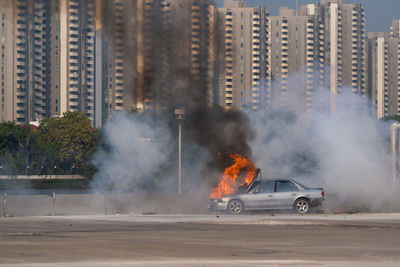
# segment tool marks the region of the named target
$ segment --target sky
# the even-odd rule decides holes
[[[360,0],[354,1],[348,0],[344,0],[345,3],[350,3],[357,2],[363,4],[366,14],[366,30],[369,32],[380,32],[384,31],[388,32],[390,27],[392,19],[400,19],[400,0]],[[246,0],[248,6],[266,6],[270,12],[271,15],[278,15],[279,6],[288,6],[291,8],[296,8],[296,0]],[[298,0],[299,6],[304,4],[315,3],[319,3],[319,0]],[[219,6],[222,6],[223,0],[215,0]]]

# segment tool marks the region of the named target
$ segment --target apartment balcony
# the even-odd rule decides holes
[[[79,35],[79,31],[75,30],[71,30],[68,32],[70,37],[72,35],[78,36]],[[71,38],[69,39],[76,39],[77,41],[78,38],[69,37]]]
[[[77,108],[76,104],[77,106],[79,102],[79,100],[78,96],[74,96],[70,95],[68,99],[70,103],[70,108],[73,109],[74,109],[75,105],[76,106],[76,110]]]

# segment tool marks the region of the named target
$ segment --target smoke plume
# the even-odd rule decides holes
[[[108,186],[125,190],[177,192],[177,135],[178,123],[174,116],[174,108],[184,108],[186,112],[183,121],[183,150],[182,155],[184,192],[202,191],[201,197],[206,198],[222,173],[223,169],[230,165],[230,153],[239,153],[253,160],[262,170],[263,178],[294,178],[312,187],[324,186],[327,194],[327,204],[339,210],[363,209],[368,210],[378,210],[392,203],[392,193],[388,124],[354,111],[362,106],[357,102],[366,103],[361,97],[344,94],[339,97],[335,115],[329,114],[330,97],[328,88],[318,88],[314,95],[313,107],[325,107],[325,113],[318,108],[311,112],[301,111],[304,104],[299,101],[304,91],[297,78],[288,80],[297,91],[288,96],[288,106],[284,109],[275,104],[271,110],[249,113],[209,108],[211,96],[207,84],[210,70],[203,63],[200,75],[195,78],[190,71],[190,35],[185,25],[190,24],[190,12],[184,12],[186,5],[178,5],[167,28],[161,28],[146,36],[151,42],[149,62],[144,62],[148,68],[138,69],[135,60],[136,56],[128,53],[125,60],[132,60],[131,68],[137,75],[137,79],[146,78],[136,83],[129,90],[136,92],[142,89],[143,97],[151,97],[147,108],[154,110],[156,120],[138,114],[130,115],[121,113],[113,117],[105,129],[104,137],[106,145],[96,156],[95,163],[99,170],[94,179],[94,186]],[[200,36],[207,35],[206,22],[201,20]],[[207,59],[204,48],[201,43],[199,59]]]
[[[338,105],[336,113],[332,115],[327,112],[312,112],[294,113],[289,109],[283,110],[274,110],[261,117],[257,116],[253,118],[252,125],[257,133],[256,138],[252,144],[252,151],[257,164],[263,171],[263,177],[270,178],[294,178],[312,187],[324,186],[327,194],[327,205],[334,210],[377,210],[388,209],[393,199],[393,190],[391,176],[391,165],[389,145],[389,123],[379,121],[365,113],[356,113],[354,107],[364,102],[363,98],[344,93],[338,97]],[[330,99],[329,90],[325,89],[326,94],[322,93],[315,102],[316,105],[329,107]]]

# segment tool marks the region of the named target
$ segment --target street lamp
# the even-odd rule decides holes
[[[391,129],[391,133],[392,159],[392,177],[393,189],[395,189],[397,177],[397,168],[396,163],[397,159],[396,152],[396,145],[397,141],[396,134],[398,131],[396,130],[400,128],[400,124],[398,123],[392,123],[390,129]],[[399,154],[400,152],[400,147],[399,148]],[[399,145],[400,146],[400,142]]]
[[[184,109],[175,109],[175,114],[178,121],[178,194],[181,195],[182,193],[182,159],[181,155],[182,147],[182,121],[184,117],[184,113],[185,113]]]

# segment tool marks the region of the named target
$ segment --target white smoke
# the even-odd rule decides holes
[[[257,134],[257,138],[252,144],[252,150],[257,164],[263,171],[263,177],[272,178],[294,178],[312,187],[323,186],[327,194],[327,205],[340,210],[380,210],[388,208],[387,204],[392,204],[393,190],[392,184],[389,123],[380,121],[368,115],[366,110],[362,112],[354,112],[367,102],[361,97],[344,93],[337,96],[337,107],[334,115],[329,114],[330,94],[326,88],[323,93],[314,101],[313,105],[327,107],[327,112],[302,112],[292,113],[288,110],[274,110],[261,117],[253,118],[253,125]]]
[[[130,191],[143,190],[144,187],[154,184],[155,181],[164,165],[168,161],[173,149],[169,142],[172,140],[170,133],[161,123],[158,124],[149,122],[139,115],[120,113],[114,117],[104,128],[104,138],[106,147],[100,150],[95,157],[94,163],[98,170],[94,178],[94,186],[109,186],[118,189]]]
[[[255,113],[251,116],[251,125],[256,137],[251,143],[252,157],[258,167],[262,169],[262,178],[293,178],[311,187],[324,187],[327,195],[327,204],[332,210],[345,211],[360,210],[377,211],[387,210],[396,204],[393,200],[393,188],[391,168],[390,139],[389,123],[378,120],[367,114],[367,110],[356,112],[358,110],[368,108],[364,98],[344,93],[337,96],[337,106],[334,116],[329,113],[330,95],[328,88],[323,88],[314,97],[312,108],[316,107],[313,112],[300,111],[302,106],[296,102],[298,97],[288,98],[297,103],[290,103],[287,108]],[[177,137],[160,119],[157,123],[135,116],[121,113],[113,118],[104,129],[104,136],[107,146],[96,155],[95,161],[98,171],[94,179],[94,186],[106,186],[110,184],[116,188],[138,192],[162,190],[169,193],[177,193]],[[211,191],[210,181],[222,174],[216,174],[209,165],[212,158],[209,151],[194,143],[185,144],[185,131],[183,137],[183,194],[196,194],[198,198],[204,200]],[[226,136],[227,141],[231,136]]]

